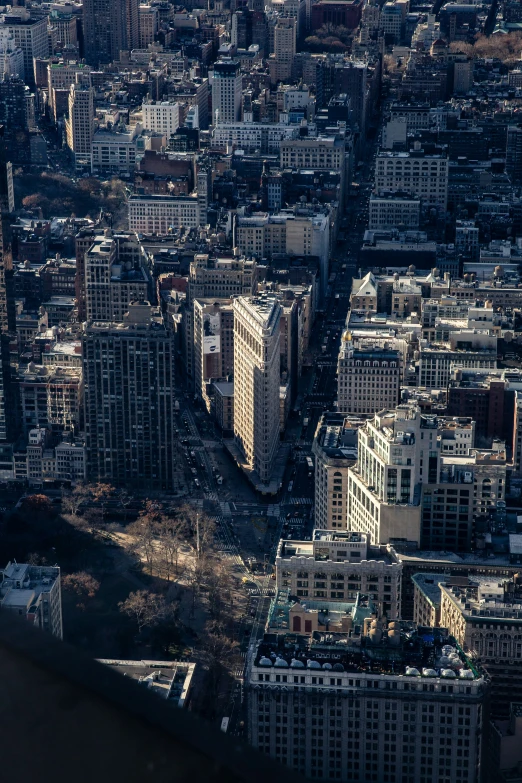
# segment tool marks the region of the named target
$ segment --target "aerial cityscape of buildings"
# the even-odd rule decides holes
[[[355,783],[516,783],[522,776],[522,1],[426,2],[407,0],[210,0],[202,6],[159,0],[28,1],[0,7],[0,528],[18,549],[1,553],[0,606],[59,639],[68,639],[68,618],[84,611],[101,585],[92,575],[101,565],[88,546],[112,546],[133,555],[117,567],[139,591],[116,603],[139,627],[127,647],[109,630],[93,657],[171,703],[202,715],[210,701],[216,725],[309,779]],[[43,525],[37,538],[11,521],[46,516],[83,535],[78,573],[59,558]],[[229,640],[220,662],[230,678],[221,681],[209,662],[208,630]],[[196,592],[208,546],[219,565],[219,580]],[[194,629],[198,600],[210,610],[211,624]],[[154,570],[153,561],[165,548],[167,566]],[[179,596],[191,587],[190,613]]]

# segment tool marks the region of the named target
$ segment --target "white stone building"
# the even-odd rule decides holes
[[[279,444],[280,333],[281,305],[276,297],[264,295],[256,298],[239,297],[233,301],[234,315],[234,440],[244,457],[246,469],[256,475],[262,484],[268,485],[272,475]]]

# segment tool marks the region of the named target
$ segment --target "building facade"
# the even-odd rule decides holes
[[[160,318],[147,302],[129,304],[129,313],[124,322],[117,324],[98,322],[90,323],[83,337],[85,434],[88,460],[89,479],[142,488],[172,489],[176,482],[176,469],[178,445],[174,431],[174,349],[172,336],[166,330]]]
[[[269,485],[279,445],[279,417],[276,413],[279,409],[280,367],[280,329],[281,307],[276,296],[265,296],[255,298],[239,297],[233,301],[234,315],[234,440],[244,457],[248,469],[257,475],[261,483]]]
[[[344,414],[371,415],[386,408],[393,408],[399,403],[401,379],[401,356],[399,351],[376,347],[364,347],[358,348],[354,347],[351,333],[347,331],[343,334],[338,362],[338,382],[337,405],[339,412]]]
[[[489,682],[455,646],[455,641],[439,629],[409,629],[396,621],[385,625],[375,620],[364,624],[364,630],[339,634],[317,633],[311,638],[306,636],[268,635],[251,653],[246,676],[248,737],[253,746],[309,778],[324,780],[349,780],[355,783],[389,781],[404,783],[478,783],[481,778],[481,761],[484,714]],[[454,651],[457,660],[445,668],[438,663],[445,652]],[[371,667],[362,662],[379,655],[379,664]],[[431,645],[422,639],[427,632],[435,639]],[[405,645],[408,632],[410,644]]]
[[[391,559],[385,547],[371,547],[367,534],[315,529],[311,541],[280,540],[275,563],[276,581],[276,590],[287,590],[302,603],[320,599],[349,602],[355,600],[358,594],[364,594],[375,608],[379,617],[398,618],[400,614],[402,567]]]

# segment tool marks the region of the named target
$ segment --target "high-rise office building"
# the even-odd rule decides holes
[[[85,428],[89,478],[135,488],[166,490],[173,488],[176,481],[177,443],[174,428],[174,345],[172,336],[166,329],[158,312],[146,302],[134,302],[129,305],[129,311],[123,323],[109,323],[95,322],[88,325],[83,337],[84,396]]]
[[[94,131],[94,91],[91,85],[89,73],[80,72],[75,74],[75,81],[71,84],[69,94],[69,115],[66,121],[67,144],[74,157],[76,169],[91,169],[92,143]]]
[[[271,82],[276,83],[280,81],[287,82],[291,79],[293,64],[296,52],[296,40],[297,34],[296,23],[296,19],[291,17],[287,18],[284,17],[277,20],[274,30],[274,55],[270,59],[270,66]]]
[[[129,51],[139,46],[139,21],[138,14],[139,0],[86,0],[83,9],[84,43],[85,55],[87,62],[92,65],[97,66],[119,60],[121,51]]]
[[[522,126],[518,125],[510,125],[507,129],[506,160],[506,171],[514,182],[520,182],[522,179]]]
[[[7,153],[4,138],[4,128],[0,125],[0,441],[9,441],[15,435],[19,409],[18,400],[12,380],[10,361],[10,336],[16,332],[16,319],[14,294],[13,265],[9,215],[14,207],[12,168],[11,163],[6,159]]]
[[[122,322],[130,302],[148,299],[151,293],[150,280],[145,267],[144,250],[133,233],[113,233],[109,228],[97,234],[85,255],[85,274],[86,288],[85,292],[86,320],[91,321]]]
[[[487,677],[468,659],[445,629],[419,627],[396,621],[385,624],[366,615],[362,624],[348,623],[352,627],[345,633],[317,632],[311,635],[284,632],[269,634],[250,653],[246,675],[248,738],[254,747],[312,779],[362,783],[478,783],[481,779],[481,752],[489,685]]]
[[[46,58],[49,53],[48,19],[46,15],[39,18],[33,18],[25,7],[13,7],[9,13],[4,15],[0,24],[0,37],[4,39],[6,35],[14,44],[22,50],[24,63],[24,80],[31,87],[35,87],[34,59],[39,58]]]
[[[279,437],[280,342],[280,329],[281,307],[277,297],[264,295],[256,298],[239,297],[233,301],[234,313],[234,393],[235,397],[234,432],[235,443],[243,455],[245,468],[251,474],[253,482],[268,486],[272,476],[278,449]]]
[[[9,151],[9,160],[13,163],[27,164],[30,160],[31,151],[28,124],[27,97],[31,92],[22,79],[17,76],[10,76],[4,73],[0,78],[0,124],[4,126],[4,142]]]
[[[339,413],[325,412],[319,421],[312,448],[315,459],[315,482],[314,519],[316,527],[326,529],[336,529],[345,530],[347,526],[347,502],[348,468],[356,462],[358,430],[363,421],[355,417],[346,417]]]
[[[241,119],[242,79],[239,61],[227,58],[216,62],[214,66],[212,86],[212,124],[236,122]]]
[[[506,454],[502,445],[496,450],[482,450],[473,447],[474,424],[467,419],[456,421],[422,414],[416,404],[401,404],[393,410],[383,410],[359,429],[357,465],[348,469],[348,528],[369,533],[373,543],[389,543],[392,538],[419,542],[424,549],[455,551],[469,551],[473,543],[475,515],[485,514],[500,500],[504,500],[506,480]],[[470,445],[467,449],[459,444],[466,442]]]

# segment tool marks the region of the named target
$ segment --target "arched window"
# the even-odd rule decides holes
[[[296,614],[293,618],[292,630],[295,632],[301,632],[301,617],[297,615]]]

